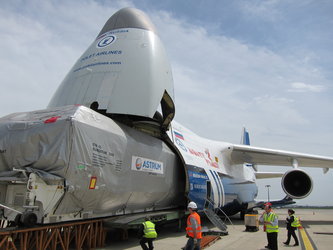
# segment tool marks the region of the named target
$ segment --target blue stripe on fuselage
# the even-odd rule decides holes
[[[221,198],[221,202],[219,206],[222,206],[223,204],[224,189],[223,188],[222,181],[217,172],[214,172],[216,176],[219,188],[220,188],[221,195],[220,200]]]
[[[220,186],[219,188],[218,182],[216,178],[216,172],[215,172],[211,170],[209,170],[213,177],[218,193],[218,206],[219,208],[221,203],[220,199],[221,195],[220,190]]]

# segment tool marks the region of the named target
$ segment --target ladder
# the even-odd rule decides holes
[[[204,212],[209,220],[219,229],[223,232],[227,232],[227,226],[213,210],[209,208],[205,208],[204,211]]]
[[[228,234],[227,230],[227,226],[221,219],[212,208],[213,208],[214,208],[214,203],[211,199],[207,198],[206,197],[205,203],[204,210],[203,210],[209,220],[223,233]],[[230,219],[224,212],[222,209],[218,208],[224,215],[229,221],[231,225],[232,223]],[[209,207],[213,207],[211,208]]]

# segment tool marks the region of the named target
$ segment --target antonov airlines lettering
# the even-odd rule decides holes
[[[58,88],[46,109],[29,112],[11,114],[0,118],[0,198],[1,216],[12,222],[30,225],[62,222],[72,220],[78,220],[171,210],[183,210],[189,201],[197,202],[199,210],[207,208],[219,208],[228,215],[246,212],[261,204],[254,202],[257,195],[256,178],[282,177],[282,185],[287,197],[279,202],[285,204],[310,195],[313,185],[312,178],[300,167],[316,167],[328,169],[333,167],[333,158],[250,146],[248,134],[244,132],[244,144],[239,145],[207,139],[196,134],[173,120],[175,112],[172,71],[165,50],[153,24],[143,12],[132,8],[124,8],[115,13],[107,22],[90,46],[77,61]],[[262,173],[255,170],[257,165],[291,166],[290,170],[284,173]]]

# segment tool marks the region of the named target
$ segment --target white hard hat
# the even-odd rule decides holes
[[[188,205],[188,208],[195,209],[197,209],[197,206],[195,202],[191,201]]]

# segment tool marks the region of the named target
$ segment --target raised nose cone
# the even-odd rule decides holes
[[[98,37],[103,34],[109,31],[117,29],[128,28],[135,28],[148,30],[152,31],[156,34],[156,29],[144,12],[140,11],[140,10],[128,7],[129,8],[124,8],[120,10],[111,16],[102,29],[98,35]]]
[[[164,47],[151,21],[142,11],[131,8],[124,8],[112,15],[101,30],[98,36],[75,64],[60,86],[50,102],[49,107],[56,107],[73,104],[79,104],[100,110],[108,114],[112,114],[141,117],[145,120],[154,118],[156,111],[162,110],[163,121],[162,126],[167,128],[174,116],[175,110],[174,103],[172,71]]]

